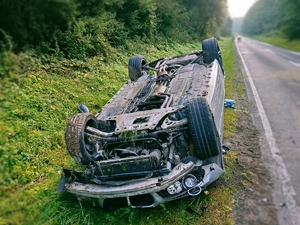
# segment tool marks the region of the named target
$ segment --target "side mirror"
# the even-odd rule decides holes
[[[83,104],[80,104],[78,107],[79,111],[82,113],[88,113],[89,111],[88,107]]]

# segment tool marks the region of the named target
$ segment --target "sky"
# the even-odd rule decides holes
[[[257,1],[258,0],[227,0],[228,2],[228,9],[231,17],[233,18],[240,17],[244,17],[249,8],[253,5],[253,3]]]

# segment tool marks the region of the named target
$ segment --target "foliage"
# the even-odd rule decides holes
[[[55,38],[56,42],[53,46],[57,45],[61,53],[66,57],[70,59],[84,59],[87,57],[91,57],[98,56],[107,57],[112,50],[112,46],[125,46],[125,42],[127,39],[127,34],[124,29],[123,26],[114,19],[114,15],[106,13],[101,16],[94,18],[87,18],[81,21],[81,19],[74,23],[71,29],[63,33],[59,32],[55,33]]]
[[[300,0],[258,0],[250,9],[246,15],[243,22],[242,28],[242,32],[247,35],[256,35],[275,36],[279,35],[291,39],[300,39],[300,27],[299,29],[300,16],[299,12],[300,8]]]
[[[96,17],[100,15],[104,12],[105,12],[105,6],[109,4],[109,2],[115,2],[117,1],[103,0],[75,0],[75,1],[77,5],[77,11],[79,12],[79,16],[77,17]]]
[[[189,21],[191,24],[192,32],[204,36],[204,35],[209,36],[219,36],[219,29],[224,23],[224,22],[228,16],[227,6],[226,8],[227,0],[214,0],[210,1],[202,0],[182,0],[183,4],[189,13]]]
[[[223,37],[227,37],[231,36],[231,30],[233,22],[231,18],[230,19],[229,15],[225,21],[227,22],[223,23],[223,24],[220,29],[220,35]]]
[[[6,32],[2,29],[0,27],[0,79],[2,79],[5,77],[9,76],[13,76],[10,72],[11,68],[14,67],[15,58],[13,53],[11,51],[13,47],[13,44],[10,36],[6,34]]]
[[[128,28],[130,37],[138,36],[144,38],[142,37],[146,37],[151,40],[153,35],[155,35],[155,29],[157,24],[156,13],[155,15],[156,6],[154,1],[144,0],[132,0],[130,1],[124,1],[124,4],[116,10],[116,18],[121,22]]]
[[[189,14],[185,8],[177,1],[171,0],[156,0],[157,7],[156,12],[158,22],[157,27],[158,32],[162,38],[169,38],[176,37],[177,42],[191,40],[190,30],[191,28],[189,21]],[[180,24],[180,26],[177,25]]]
[[[11,51],[13,47],[12,41],[10,36],[8,35],[7,34],[4,30],[0,28],[0,54],[6,52]]]
[[[225,35],[229,35],[231,26],[230,19],[228,15],[226,4],[226,0],[215,0],[211,1],[199,0],[86,0],[54,0],[44,1],[32,0],[28,1],[22,0],[1,0],[0,3],[0,26],[12,39],[14,44],[13,49],[16,52],[32,47],[37,47],[41,52],[49,54],[55,54],[59,53],[70,58],[82,59],[88,57],[103,54],[110,51],[110,47],[122,46],[126,48],[126,42],[128,39],[137,41],[142,40],[147,43],[156,44],[157,42],[169,40],[175,41],[200,40],[205,37]]]
[[[276,0],[259,0],[253,5],[246,15],[245,19],[244,19],[242,28],[242,32],[246,34],[255,35],[262,33],[268,33],[274,30],[279,28],[278,18],[279,16],[276,3]]]
[[[63,31],[68,29],[70,24],[74,21],[76,13],[76,6],[72,0],[56,0],[46,1],[32,0],[28,1],[22,0],[0,0],[0,27],[11,36],[16,44],[15,49],[20,50],[25,46],[29,45],[33,45],[35,46],[39,44],[43,41],[49,41],[51,38],[54,31],[59,30]]]
[[[300,1],[298,0],[277,0],[278,2],[279,8],[283,9],[283,16],[281,19],[281,29],[285,37],[289,38],[290,39],[300,39],[300,29],[299,25],[300,21],[300,17],[299,13],[300,9]]]
[[[127,79],[127,62],[129,58],[137,53],[147,56],[149,61],[166,56],[179,54],[199,48],[201,43],[197,43],[183,45],[172,43],[160,47],[162,51],[149,44],[143,48],[144,43],[133,42],[125,51],[115,51],[115,56],[108,59],[105,64],[101,57],[95,57],[79,60],[60,58],[44,55],[38,55],[31,51],[14,55],[14,66],[10,67],[9,73],[19,75],[15,77],[10,77],[0,80],[0,171],[0,223],[5,224],[136,224],[164,224],[168,223],[185,224],[188,218],[190,224],[199,224],[201,220],[208,224],[220,224],[224,221],[231,221],[230,213],[232,208],[231,196],[235,192],[230,181],[230,173],[208,189],[211,195],[201,195],[197,197],[184,199],[153,209],[146,210],[125,208],[114,212],[104,212],[97,207],[97,202],[93,200],[83,200],[77,199],[71,194],[56,195],[55,190],[63,167],[74,169],[78,168],[73,160],[67,153],[64,138],[64,133],[67,121],[73,114],[77,113],[77,106],[81,103],[85,103],[94,114],[110,99]],[[228,70],[227,79],[232,73],[231,61],[227,61],[227,58],[233,58],[233,48],[231,39],[219,43],[224,51],[224,65]],[[234,160],[227,156],[226,160]],[[232,95],[227,92],[228,98]]]
[[[0,79],[2,79],[6,77],[11,77],[11,78],[15,76],[16,74],[11,72],[16,66],[16,55],[9,51],[4,51],[6,52],[0,53]]]
[[[47,1],[29,0],[0,0],[0,142],[0,224],[114,224],[118,223],[123,224],[163,224],[167,223],[184,224],[187,218],[192,224],[197,224],[203,219],[208,224],[215,224],[222,221],[230,221],[232,187],[227,182],[228,178],[219,182],[227,187],[221,190],[218,186],[212,186],[210,190],[216,194],[210,196],[201,195],[191,201],[187,199],[146,211],[142,210],[122,209],[116,212],[104,213],[96,207],[97,203],[92,200],[82,201],[69,194],[56,195],[55,190],[63,166],[73,169],[78,167],[67,153],[64,138],[64,132],[68,119],[77,112],[77,106],[81,103],[87,104],[91,112],[95,114],[115,93],[127,79],[127,62],[132,55],[143,54],[150,60],[167,56],[180,54],[200,48],[202,37],[207,36],[225,34],[230,25],[227,15],[225,0],[201,1],[189,0],[51,0]],[[226,54],[232,54],[233,47],[228,40],[220,44],[229,48]],[[211,211],[207,214],[202,209],[211,205]],[[223,199],[221,204],[217,199]],[[187,43],[192,40],[192,44]]]

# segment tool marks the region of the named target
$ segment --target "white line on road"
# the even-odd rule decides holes
[[[253,52],[248,51],[250,52],[245,51],[240,53],[245,54],[253,54]]]
[[[275,54],[272,50],[264,48],[263,50],[272,54],[275,55]]]
[[[300,67],[300,64],[298,63],[292,62],[294,61],[289,61],[290,63],[298,67]]]
[[[262,45],[266,45],[265,46],[274,48],[275,46],[275,48],[284,49],[282,47],[276,46],[263,42],[255,40],[250,40],[253,41]],[[286,51],[290,52],[290,53],[295,55],[300,56],[300,52],[295,51],[291,50],[283,49]]]
[[[270,44],[258,41],[260,44],[268,46],[272,46]]]
[[[255,86],[250,73],[246,65],[242,55],[237,45],[237,49],[245,70],[246,75],[249,81],[250,85],[257,107],[264,128],[267,141],[270,148],[271,155],[273,159],[276,163],[277,175],[279,179],[276,179],[276,182],[280,182],[282,189],[286,201],[286,205],[288,208],[291,216],[285,215],[290,218],[294,225],[298,225],[300,220],[300,209],[297,205],[295,198],[296,194],[294,189],[291,184],[291,180],[285,165],[281,156],[280,157],[280,152],[275,139],[268,120],[266,114]]]
[[[300,52],[290,51],[292,50],[288,51],[291,52],[291,53],[296,55],[299,56],[300,56]]]

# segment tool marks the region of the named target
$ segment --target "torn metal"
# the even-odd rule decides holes
[[[96,115],[89,113],[88,109],[84,104],[79,106],[81,113],[74,115],[68,123],[65,136],[68,151],[75,161],[87,168],[81,172],[64,169],[64,174],[59,183],[57,191],[61,192],[65,190],[78,196],[98,199],[100,206],[107,209],[113,209],[127,206],[143,208],[153,207],[182,197],[199,195],[207,186],[216,180],[224,173],[222,139],[224,116],[224,72],[220,50],[215,37],[202,41],[202,51],[197,50],[183,55],[160,59],[150,63],[142,56],[134,56],[128,62],[129,80]]]

